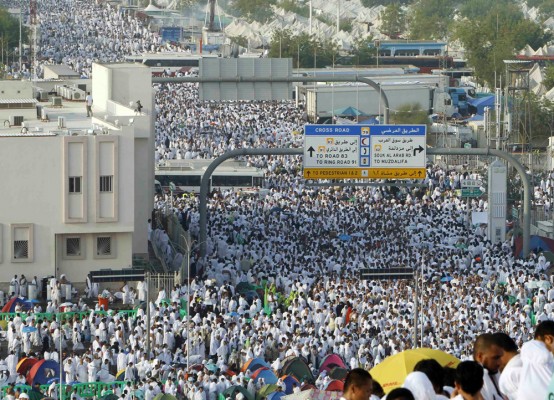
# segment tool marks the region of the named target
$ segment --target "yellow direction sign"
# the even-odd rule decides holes
[[[304,179],[423,179],[426,175],[426,168],[381,168],[377,169],[347,168],[334,169],[320,168],[304,168]]]

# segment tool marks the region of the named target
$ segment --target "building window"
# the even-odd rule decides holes
[[[78,237],[68,237],[70,238],[66,238],[66,256],[71,257],[77,257],[81,256],[81,239]]]
[[[12,236],[11,240],[12,262],[18,262],[29,263],[34,261],[33,247],[34,245],[34,224],[11,224],[11,230]]]
[[[95,258],[115,258],[115,249],[112,236],[100,235],[96,237]]]
[[[73,176],[75,177],[69,177],[69,193],[81,193],[81,181],[82,177],[77,177]]]
[[[13,243],[13,258],[19,260],[28,260],[29,258],[29,244],[28,240],[15,240]]]
[[[113,192],[113,175],[107,175],[105,176],[100,176],[100,192]]]

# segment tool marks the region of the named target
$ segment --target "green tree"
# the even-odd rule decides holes
[[[411,104],[406,104],[399,106],[398,110],[394,111],[389,117],[391,124],[429,124],[428,113],[426,110],[422,110],[418,103]]]
[[[178,0],[178,6],[180,11],[185,10],[190,8],[198,4],[200,4],[200,1],[198,0]],[[148,4],[148,1],[145,2]]]
[[[434,39],[441,40],[447,38],[450,31],[451,24],[455,9],[452,0],[417,0],[411,7],[411,17],[409,23],[409,35],[411,39],[419,40]]]
[[[271,6],[275,4],[275,0],[234,0],[231,7],[229,7],[229,11],[234,15],[238,17],[244,17],[251,21],[254,20],[261,22],[265,22],[272,17],[273,13]]]
[[[19,19],[12,16],[5,8],[0,8],[0,36],[2,39],[4,44],[7,45],[4,49],[5,52],[8,48],[12,49],[19,46]],[[25,27],[23,27],[22,32],[22,39],[23,43],[28,43],[28,29]]]
[[[352,60],[352,64],[357,66],[364,65],[374,65],[376,57],[376,49],[373,42],[373,38],[370,37],[365,39],[361,38],[357,39],[353,44],[351,52]]]
[[[554,64],[549,64],[545,69],[545,78],[544,76],[543,82],[544,86],[549,90],[553,88],[554,86]]]
[[[353,28],[353,25],[352,20],[346,20],[342,19],[339,23],[339,30],[346,32],[351,32]]]
[[[369,8],[381,5],[387,6],[391,4],[398,4],[403,5],[407,4],[411,2],[411,0],[361,0],[362,5],[365,7]]]
[[[513,4],[513,0],[500,0],[485,2],[481,0],[467,0],[461,4],[458,10],[458,15],[462,18],[466,18],[470,20],[482,18],[482,16],[490,13],[494,7],[498,4],[503,4],[507,5]]]
[[[309,18],[309,7],[308,3],[304,4],[300,4],[299,2],[292,0],[284,0],[279,3],[279,7],[287,11],[289,11],[307,18],[308,16]]]
[[[329,39],[322,41],[317,40],[316,38],[305,33],[297,35],[293,35],[291,31],[287,29],[282,30],[276,30],[273,34],[269,48],[269,57],[282,58],[292,58],[294,68],[301,68],[326,67],[334,64],[338,57],[338,46]]]
[[[541,14],[542,18],[546,20],[547,19],[554,14],[554,2],[544,2],[539,9]]]
[[[398,38],[400,34],[404,33],[406,30],[406,17],[404,12],[398,3],[388,5],[385,9],[381,14],[381,19],[382,23],[381,28],[381,32],[392,38]]]
[[[240,35],[238,36],[231,37],[229,38],[231,42],[231,43],[246,48],[248,47],[248,38],[244,36]]]
[[[519,126],[515,127],[516,132],[524,133],[529,130],[532,146],[543,146],[548,142],[548,138],[554,134],[554,103],[546,99],[540,98],[531,92],[527,92],[513,100],[512,98],[512,102],[519,102],[527,107],[519,107],[522,111],[518,119],[520,121]],[[523,141],[521,137],[516,141]],[[528,125],[523,125],[527,122]]]
[[[548,38],[533,22],[525,19],[519,8],[512,4],[503,3],[495,6],[487,13],[478,18],[470,20],[465,19],[458,22],[455,31],[455,37],[461,41],[466,51],[466,57],[470,66],[474,68],[477,80],[482,84],[487,83],[491,87],[495,87],[504,72],[504,65],[503,60],[511,58],[528,43],[533,43],[533,46],[542,46]],[[495,75],[498,79],[495,84]]]

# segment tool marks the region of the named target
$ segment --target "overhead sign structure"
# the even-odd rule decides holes
[[[426,175],[426,125],[421,125],[306,125],[304,139],[304,179],[423,179]]]

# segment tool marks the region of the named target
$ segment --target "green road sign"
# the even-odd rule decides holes
[[[460,190],[458,190],[458,194],[462,197],[479,197],[484,194],[483,193],[478,187],[472,187],[468,188],[464,188]]]
[[[483,195],[483,191],[480,190],[480,188],[475,187],[472,187],[468,188],[464,188],[456,190],[456,194],[459,196],[464,197],[479,197]]]

